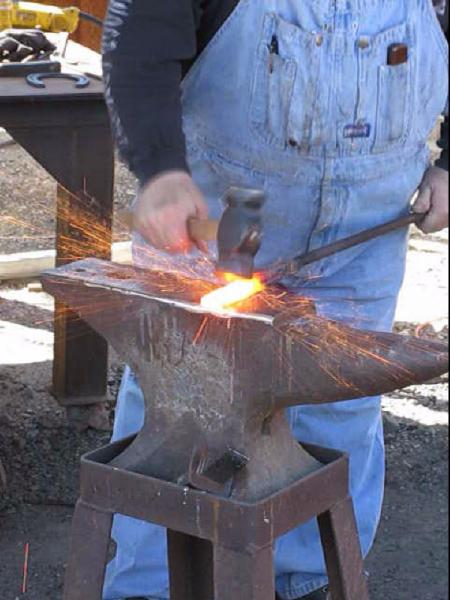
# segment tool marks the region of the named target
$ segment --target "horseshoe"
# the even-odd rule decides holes
[[[85,76],[80,74],[60,73],[32,73],[34,74],[29,74],[26,78],[27,83],[33,87],[41,89],[47,87],[42,79],[66,79],[74,81],[76,88],[84,88],[88,86],[90,82],[89,78]]]

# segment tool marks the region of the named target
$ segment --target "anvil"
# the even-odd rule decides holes
[[[327,403],[377,395],[429,380],[447,371],[448,351],[445,344],[389,333],[367,332],[318,316],[313,303],[285,292],[277,296],[272,289],[265,290],[233,311],[213,315],[199,305],[200,296],[214,288],[212,283],[157,271],[147,271],[89,258],[45,273],[42,281],[46,290],[67,304],[107,340],[136,373],[145,397],[145,423],[136,438],[111,464],[123,469],[221,494],[240,501],[256,501],[316,470],[320,464],[292,437],[284,409],[292,405]]]

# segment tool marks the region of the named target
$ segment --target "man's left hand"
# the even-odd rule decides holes
[[[439,167],[433,166],[427,170],[418,191],[418,195],[412,207],[414,212],[426,214],[425,219],[417,226],[425,233],[433,233],[448,227],[449,221],[449,192],[448,188],[449,182],[449,178],[448,171]]]

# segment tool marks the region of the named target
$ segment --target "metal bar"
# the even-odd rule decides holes
[[[214,596],[214,588],[213,579],[214,575],[213,564],[213,548],[210,542],[174,531],[169,529],[167,533],[170,587],[170,600],[211,600]]]
[[[365,230],[361,232],[312,251],[300,256],[294,258],[285,265],[281,266],[280,270],[275,274],[277,278],[282,274],[297,272],[300,268],[360,244],[371,240],[396,230],[407,227],[412,224],[419,224],[423,219],[425,215],[418,213],[413,213],[391,221],[376,227]]]
[[[318,522],[324,551],[330,585],[330,589],[333,600],[369,600],[369,595],[366,578],[364,575],[362,558],[357,529],[355,515],[351,498],[347,498],[333,507],[328,511],[318,516]]]
[[[214,546],[214,600],[275,600],[275,576],[272,544],[252,554],[236,551],[219,546]]]
[[[348,458],[340,453],[330,464],[324,465],[318,470],[257,503],[240,502],[219,497],[147,476],[112,467],[101,462],[114,462],[114,456],[125,449],[124,441],[106,446],[82,458],[81,473],[81,494],[85,502],[141,520],[152,522],[188,535],[216,541],[224,546],[256,549],[265,547],[275,537],[279,537],[299,523],[307,521],[345,497],[348,492]],[[286,501],[291,508],[286,512]]]
[[[69,560],[65,575],[64,600],[101,600],[113,515],[108,512],[103,512],[87,504],[83,500],[79,500],[76,506],[72,526]]]

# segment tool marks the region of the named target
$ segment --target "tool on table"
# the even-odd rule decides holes
[[[10,63],[0,63],[0,77],[26,77],[31,74],[36,73],[44,74],[53,73],[61,73],[61,63],[57,61],[43,60],[45,61],[32,61],[17,63],[14,62]]]
[[[13,27],[29,29],[38,29],[49,32],[56,33],[65,32],[72,33],[77,29],[80,19],[89,21],[99,26],[103,25],[102,20],[73,6],[64,8],[32,2],[10,0],[0,13],[0,30]]]
[[[4,63],[19,63],[33,61],[43,61],[48,60],[55,51],[56,47],[41,30],[34,30],[8,29],[0,30],[0,62]]]
[[[84,75],[79,74],[54,72],[50,72],[44,73],[41,72],[29,74],[26,78],[27,83],[33,87],[41,89],[45,88],[46,86],[43,79],[65,79],[70,80],[75,82],[75,88],[84,88],[88,86],[90,82],[89,78]]]
[[[262,235],[262,209],[265,199],[264,193],[260,190],[246,188],[232,187],[225,193],[223,200],[225,208],[220,220],[190,218],[188,222],[188,229],[190,237],[193,241],[212,241],[217,239],[218,251],[218,259],[216,265],[216,270],[220,275],[229,273],[238,277],[249,278],[253,277],[253,270],[254,258],[260,248]],[[119,218],[129,229],[133,228],[133,215],[130,211],[124,210],[119,214]]]

